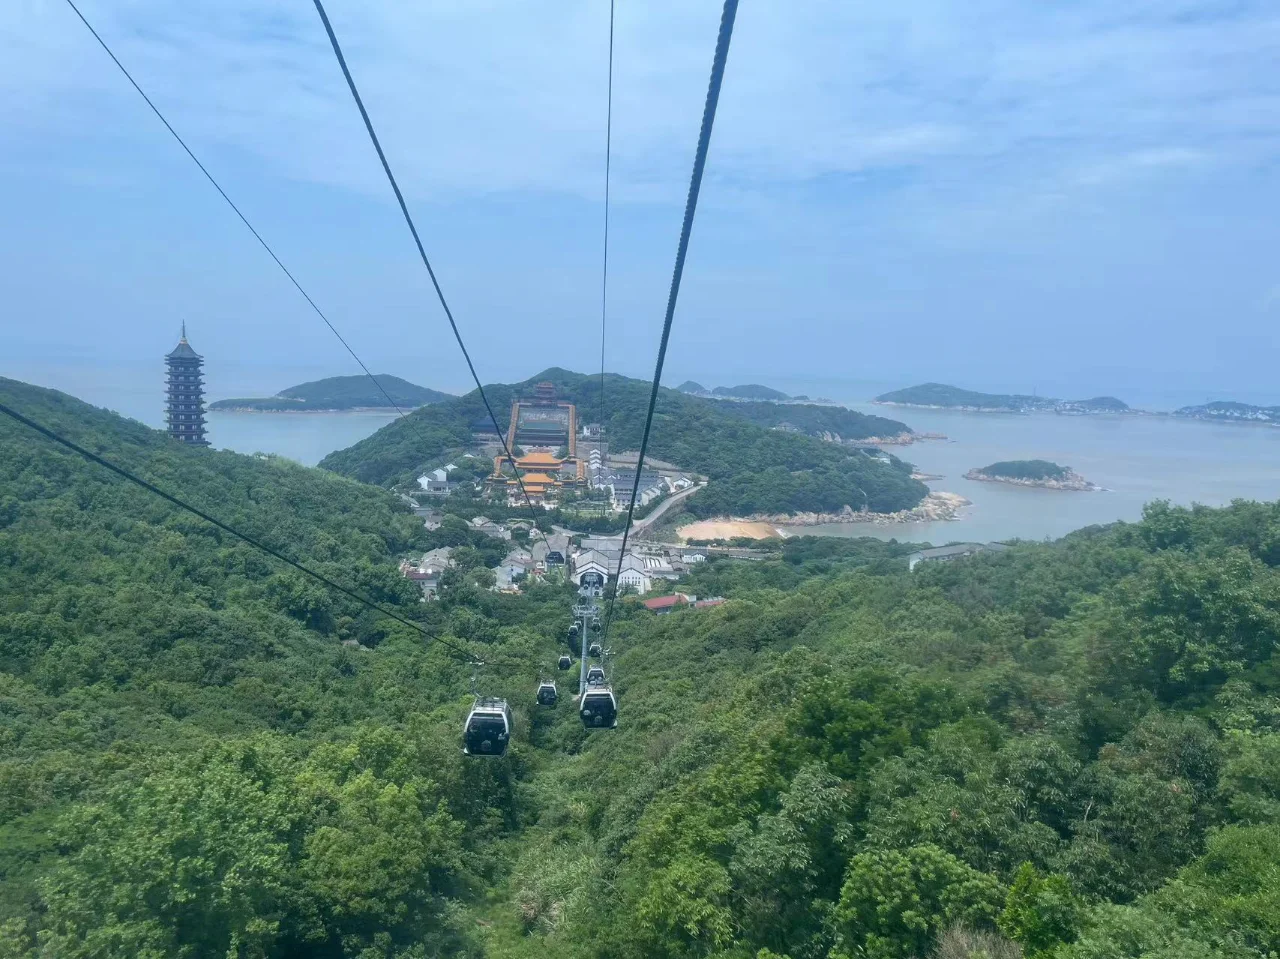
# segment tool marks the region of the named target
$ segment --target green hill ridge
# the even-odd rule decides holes
[[[910,478],[910,466],[896,459],[886,465],[850,449],[812,437],[769,427],[823,407],[742,404],[699,398],[665,388],[660,391],[649,454],[710,479],[708,487],[685,501],[685,510],[695,517],[764,513],[837,512],[847,505],[857,510],[866,502],[875,511],[890,512],[916,506],[928,492],[926,486]],[[365,481],[387,486],[412,482],[423,467],[432,466],[470,447],[472,425],[487,423],[487,414],[476,391],[464,396],[420,409],[350,447],[327,456],[319,466]],[[639,449],[651,384],[612,374],[606,376],[607,433],[612,451]],[[552,382],[561,397],[595,416],[600,404],[600,377],[551,368],[519,384],[490,384],[484,388],[504,429],[512,398],[528,394],[538,382]],[[845,410],[841,413],[813,413],[814,417],[840,416],[841,436],[852,439],[911,432],[903,423]],[[772,406],[776,413],[756,408]]]
[[[396,406],[406,410],[454,398],[449,394],[419,386],[389,374],[379,374],[375,377],[382,390],[378,389],[368,376],[358,375],[331,377],[305,383],[283,390],[272,398],[232,398],[215,401],[208,406],[211,411],[242,410],[270,412],[293,411],[333,411],[357,409],[393,409],[388,404],[388,395]]]

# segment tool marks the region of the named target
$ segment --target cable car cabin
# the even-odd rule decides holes
[[[502,757],[506,752],[512,728],[511,712],[505,699],[478,696],[475,701],[464,725],[464,754],[471,756]]]
[[[589,686],[603,686],[606,681],[605,671],[601,665],[593,665],[587,670],[586,681]]]
[[[576,621],[571,624],[568,630],[568,634],[571,638],[578,636],[579,632],[579,625]]]
[[[602,626],[601,620],[597,617],[590,620],[589,626],[592,631],[598,632],[601,630]]]
[[[602,645],[598,642],[594,642],[590,644],[588,651],[589,656],[596,658],[601,658],[603,654]]]
[[[611,688],[606,686],[596,686],[588,689],[582,698],[580,706],[580,715],[585,726],[589,728],[617,728],[617,701]]]
[[[555,706],[558,700],[558,695],[556,685],[554,681],[544,681],[539,684],[536,698],[539,705],[544,706]]]
[[[558,668],[562,670],[567,670],[571,668],[572,664],[572,660],[570,656],[566,655],[559,656],[558,664]]]

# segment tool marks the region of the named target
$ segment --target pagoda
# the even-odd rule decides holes
[[[180,341],[174,349],[166,355],[167,377],[166,384],[167,394],[166,417],[168,434],[172,437],[190,445],[209,446],[205,433],[202,371],[203,358],[195,352],[187,340],[184,321]]]

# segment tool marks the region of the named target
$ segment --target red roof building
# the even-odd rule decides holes
[[[658,614],[665,614],[669,613],[678,606],[688,605],[690,601],[689,597],[679,592],[671,595],[661,596],[645,600],[641,603],[648,609]]]

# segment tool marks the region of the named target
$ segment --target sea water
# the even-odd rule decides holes
[[[1144,503],[1163,498],[1180,505],[1224,505],[1235,499],[1280,500],[1280,428],[1262,425],[1224,424],[1159,416],[970,413],[853,403],[851,408],[903,421],[917,432],[942,433],[947,440],[928,440],[889,449],[924,473],[942,477],[927,483],[930,489],[958,493],[972,502],[957,521],[884,525],[857,523],[795,528],[794,533],[891,538],[912,542],[991,541],[1054,538],[1086,526],[1140,518]],[[963,479],[967,470],[1010,459],[1045,459],[1071,468],[1106,491],[1082,492],[1033,488]]]

